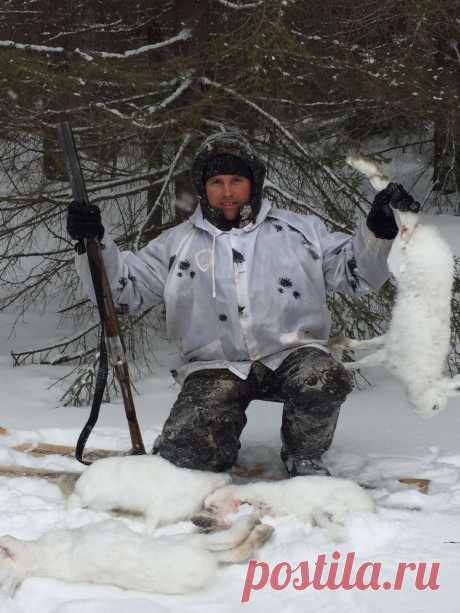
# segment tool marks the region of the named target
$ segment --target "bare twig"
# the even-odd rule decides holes
[[[164,193],[169,184],[176,167],[192,137],[191,133],[187,133],[184,138],[174,158],[159,194],[148,215],[139,228],[135,244],[135,250],[139,249],[139,246],[142,235],[145,230],[149,225],[154,216],[156,209],[160,203]]]

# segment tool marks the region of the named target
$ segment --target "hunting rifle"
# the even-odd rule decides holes
[[[85,445],[94,426],[97,421],[107,381],[109,357],[121,390],[132,443],[131,454],[145,454],[145,449],[136,415],[124,345],[110,288],[101,252],[101,246],[99,241],[96,237],[83,239],[87,256],[96,298],[101,323],[100,330],[100,347],[99,364],[95,388],[90,415],[79,437],[75,451],[76,458],[83,464],[91,464],[83,459]],[[61,122],[58,126],[58,133],[63,149],[72,192],[73,200],[83,207],[88,207],[90,204],[81,168],[80,159],[71,127],[68,122]]]

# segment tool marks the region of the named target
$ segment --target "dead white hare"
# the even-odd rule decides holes
[[[388,258],[388,265],[397,285],[397,294],[388,330],[383,336],[361,341],[340,337],[331,339],[329,344],[332,349],[357,349],[376,348],[376,351],[357,361],[343,364],[350,369],[383,365],[400,381],[404,388],[409,402],[418,416],[425,418],[432,417],[445,407],[449,397],[458,395],[460,391],[460,376],[448,377],[443,375],[450,346],[451,296],[454,277],[454,259],[450,247],[435,227],[421,222],[418,214],[394,210],[399,229]]]
[[[74,489],[68,501],[69,507],[87,507],[97,510],[108,511],[117,509],[145,514],[148,530],[152,531],[158,526],[188,520],[201,509],[204,499],[215,490],[228,484],[231,480],[230,476],[224,473],[209,472],[178,467],[157,455],[114,457],[97,460],[85,470],[75,484]]]
[[[321,476],[299,476],[294,478],[271,482],[257,482],[240,485],[229,485],[215,491],[206,498],[203,506],[220,524],[227,514],[237,511],[242,504],[249,504],[262,515],[280,516],[287,515],[295,516],[309,526],[317,525],[327,529],[333,540],[340,540],[341,530],[348,514],[352,512],[374,512],[375,506],[372,498],[363,488],[353,481],[340,478]]]
[[[154,539],[131,530],[118,521],[111,520],[71,530],[59,530],[51,532],[34,541],[19,540],[11,536],[0,537],[0,586],[8,594],[13,594],[17,586],[29,576],[48,577],[70,582],[87,582],[114,585],[125,589],[173,594],[179,594],[201,589],[207,586],[215,574],[219,563],[243,562],[254,556],[256,551],[270,536],[273,530],[270,526],[260,524],[254,516],[248,516],[235,523],[230,529],[210,534],[191,534],[161,537]]]

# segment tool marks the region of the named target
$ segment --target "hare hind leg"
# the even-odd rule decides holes
[[[230,563],[237,563],[244,562],[253,557],[254,557],[255,553],[264,543],[268,541],[275,529],[271,526],[266,524],[258,524],[250,533],[248,537],[241,544],[234,548],[219,552],[214,554],[217,558],[219,562]]]
[[[356,361],[343,363],[344,367],[349,370],[355,370],[364,367],[374,367],[384,365],[386,361],[387,354],[384,348],[375,352]]]
[[[232,525],[226,529],[206,534],[201,533],[189,535],[188,542],[192,544],[197,545],[209,551],[218,551],[230,549],[237,547],[247,539],[256,525],[260,523],[256,514],[252,514],[238,520]]]

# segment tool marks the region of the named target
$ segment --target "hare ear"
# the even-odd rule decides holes
[[[4,545],[0,545],[0,559],[8,559],[13,561],[15,560],[15,556],[11,550],[12,549],[10,549]]]

